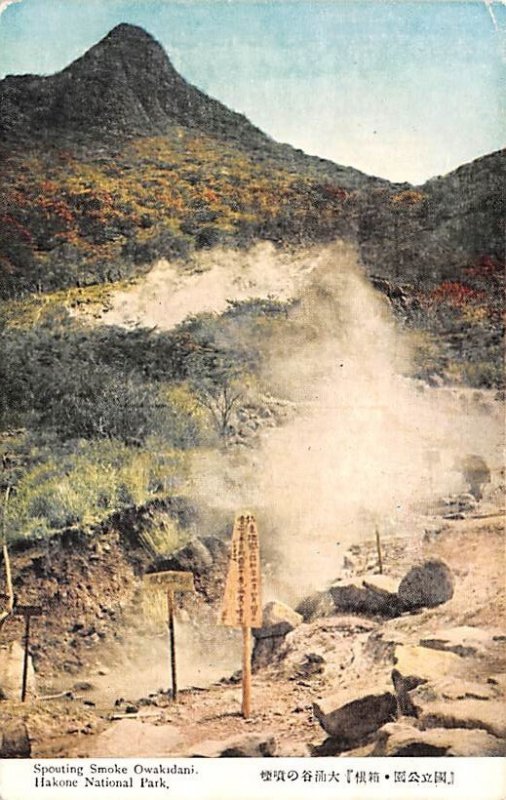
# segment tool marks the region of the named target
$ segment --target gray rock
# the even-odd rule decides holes
[[[394,693],[387,691],[377,693],[361,694],[351,692],[334,696],[313,704],[314,715],[326,732],[331,736],[353,743],[358,743],[364,740],[381,727],[387,722],[395,719],[397,711],[397,704]]]
[[[441,560],[431,560],[417,566],[412,567],[399,584],[398,595],[402,607],[407,610],[413,610],[424,607],[434,607],[446,602],[452,598],[454,591],[454,579],[449,567]]]
[[[394,663],[399,673],[405,678],[410,677],[416,678],[420,681],[438,680],[448,675],[454,678],[460,674],[463,676],[465,669],[465,662],[458,656],[452,653],[433,650],[423,647],[404,645],[396,645],[394,655]]]
[[[256,671],[267,666],[277,660],[278,656],[280,656],[284,649],[285,635],[255,639],[252,657],[252,669]]]
[[[198,575],[204,574],[213,566],[213,556],[208,548],[200,538],[193,538],[190,542],[167,558],[159,558],[156,562],[156,571],[175,570],[190,571]]]
[[[340,582],[330,587],[329,591],[334,602],[334,610],[340,613],[349,612],[391,618],[399,615],[402,609],[397,593],[397,582],[388,576],[372,575],[365,580],[356,579],[352,581]]]
[[[20,721],[18,722],[7,723],[0,733],[0,758],[29,758],[31,755],[31,744],[26,724]]]
[[[264,606],[262,619],[264,627],[274,626],[286,622],[290,624],[293,629],[303,622],[300,614],[299,614],[286,604],[276,601],[271,601]]]
[[[303,620],[302,616],[285,604],[277,601],[271,601],[263,608],[262,618],[263,624],[261,628],[254,628],[252,632],[255,639],[260,639],[284,636],[300,624]]]
[[[256,758],[273,757],[276,752],[276,741],[273,735],[267,734],[250,734],[233,738],[223,741],[207,740],[194,746],[192,757],[215,758],[237,757]]]
[[[94,686],[91,682],[87,681],[79,681],[75,683],[74,683],[73,687],[72,687],[74,691],[88,691],[93,690]]]
[[[271,663],[284,643],[285,636],[303,622],[302,616],[288,606],[280,602],[272,601],[263,608],[263,626],[252,630],[255,642],[252,659],[252,667],[256,670]]]
[[[424,728],[440,728],[481,729],[499,738],[506,738],[506,722],[504,718],[504,704],[503,700],[485,701],[475,698],[452,701],[437,701],[419,704],[418,713],[418,719]]]
[[[295,671],[296,677],[305,678],[323,674],[325,667],[325,659],[321,654],[311,652],[305,654],[303,659],[297,666]]]
[[[303,599],[295,609],[302,617],[305,622],[311,622],[318,618],[329,616],[335,613],[335,606],[333,597],[330,591],[321,591],[313,594]]]
[[[388,723],[378,731],[375,745],[370,756],[402,756],[406,757],[455,756],[469,757],[492,756],[500,756],[505,754],[505,743],[482,730],[450,729],[435,728],[427,730],[422,730],[404,720]]]

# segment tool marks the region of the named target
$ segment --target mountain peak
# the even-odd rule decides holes
[[[111,39],[129,37],[133,37],[146,40],[155,41],[154,37],[143,28],[139,26],[123,22],[114,27],[103,39]]]
[[[0,138],[26,138],[35,139],[59,137],[73,138],[92,137],[95,141],[125,135],[158,135],[174,125],[200,129],[212,135],[236,139],[242,136],[250,139],[267,138],[242,116],[228,109],[187,82],[174,68],[161,44],[141,27],[123,23],[114,28],[101,40],[59,73],[45,77],[31,75],[9,76],[0,83],[0,104],[3,110],[0,126]]]

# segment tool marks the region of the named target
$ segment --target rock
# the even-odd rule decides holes
[[[464,671],[465,667],[464,663],[460,657],[452,653],[440,652],[423,647],[404,645],[397,645],[394,654],[394,662],[397,670],[404,677],[412,677],[423,681],[436,680],[448,674],[455,676]]]
[[[464,699],[452,702],[438,701],[424,703],[418,707],[418,718],[423,728],[450,728],[481,729],[499,738],[506,738],[506,722],[504,718],[504,704],[501,700],[493,701],[486,701],[475,699]]]
[[[324,673],[325,658],[319,654],[315,653],[306,653],[302,661],[297,666],[295,672],[297,677],[301,677],[305,678]]]
[[[328,591],[321,591],[308,596],[301,601],[296,608],[296,612],[300,614],[305,622],[311,622],[318,618],[322,617],[329,616],[335,613],[335,606],[332,594]]]
[[[208,548],[200,538],[193,538],[190,542],[175,552],[168,558],[161,557],[156,560],[156,571],[179,570],[186,571],[190,571],[198,575],[204,574],[213,566],[213,556]]]
[[[402,716],[416,717],[417,713],[416,708],[411,698],[409,693],[424,680],[413,676],[404,677],[398,670],[394,669],[391,674],[392,681],[396,695],[398,714]]]
[[[461,700],[466,699],[489,700],[493,700],[499,696],[500,692],[497,687],[489,683],[484,684],[459,678],[453,675],[449,675],[442,679],[428,682],[422,686],[417,687],[416,691],[412,693],[412,697],[417,705],[421,705],[424,701],[443,700]]]
[[[397,593],[397,582],[388,576],[379,575],[370,576],[365,580],[356,579],[352,581],[340,582],[330,587],[329,591],[333,599],[335,612],[351,612],[364,614],[377,615],[389,618],[397,616],[401,613],[401,607]]]
[[[505,748],[504,743],[482,730],[450,729],[435,728],[427,730],[421,730],[405,721],[389,722],[378,731],[375,745],[369,756],[402,756],[406,757],[455,756],[469,757],[492,756],[500,756],[505,754]]]
[[[263,608],[263,626],[252,630],[255,641],[252,659],[252,667],[256,670],[271,663],[284,643],[285,636],[302,623],[302,616],[288,606],[280,602],[272,601]]]
[[[285,641],[285,635],[275,636],[255,640],[252,657],[252,669],[256,671],[267,666],[277,659],[283,649]]]
[[[429,638],[420,640],[421,646],[438,650],[454,653],[462,657],[485,654],[489,648],[494,646],[494,634],[499,632],[490,631],[470,626],[461,626],[439,631]]]
[[[283,603],[275,601],[271,601],[264,607],[262,616],[263,628],[253,629],[253,635],[257,638],[262,638],[273,635],[285,635],[303,622],[302,616],[287,605]]]
[[[20,721],[20,722],[7,723],[0,733],[0,758],[29,758],[31,755],[31,745],[26,724]]]
[[[396,718],[397,704],[394,694],[388,691],[366,694],[359,694],[351,691],[346,694],[339,694],[313,704],[313,711],[316,718],[327,733],[332,737],[336,737],[351,743],[358,743],[364,740],[387,722]]]
[[[477,502],[474,496],[469,493],[462,493],[464,494],[454,495],[443,498],[440,507],[436,510],[442,514],[444,518],[448,518],[451,515],[464,515],[476,509]]]
[[[24,654],[24,649],[19,643],[15,641],[0,648],[0,699],[13,700],[19,700],[21,695]],[[31,655],[28,659],[27,686],[27,695],[32,696],[36,696],[36,686],[35,675]]]
[[[496,673],[491,675],[487,679],[487,683],[493,687],[497,687],[498,691],[503,694],[506,694],[506,673]]]
[[[254,758],[273,757],[276,752],[276,741],[273,735],[267,734],[248,734],[237,737],[233,737],[225,741],[209,740],[200,743],[193,748],[192,757],[215,758],[238,757]]]
[[[74,682],[73,688],[72,686],[73,691],[87,691],[91,690],[95,687],[94,686],[91,682],[87,681],[79,681],[75,683]]]
[[[434,607],[446,602],[452,598],[454,590],[454,581],[451,571],[445,563],[439,560],[431,560],[417,566],[412,567],[402,580],[398,590],[398,596],[403,608],[407,610],[412,610],[424,607]]]

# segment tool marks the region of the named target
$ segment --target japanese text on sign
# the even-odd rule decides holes
[[[236,517],[232,539],[230,560],[220,621],[224,625],[236,627],[245,626],[255,628],[262,627],[259,539],[255,518],[249,514],[244,514]]]

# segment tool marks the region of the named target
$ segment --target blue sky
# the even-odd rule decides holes
[[[177,69],[192,83],[248,117],[277,140],[286,141],[309,152],[395,180],[423,181],[504,145],[504,121],[500,114],[504,103],[506,8],[505,3],[385,0],[265,0],[253,3],[248,0],[146,0],[138,2],[119,0],[24,0],[9,4],[0,2],[0,76],[30,72],[48,74],[64,67],[121,21],[142,25],[163,44]]]

